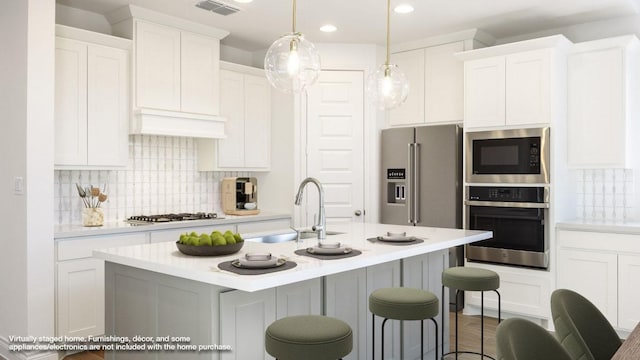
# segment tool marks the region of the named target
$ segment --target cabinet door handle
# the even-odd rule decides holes
[[[361,210],[357,210],[353,213],[357,216],[361,216],[362,214]]]

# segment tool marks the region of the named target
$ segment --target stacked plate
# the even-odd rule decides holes
[[[376,239],[379,241],[388,242],[410,242],[419,239],[413,236],[408,236],[407,237],[406,232],[387,232],[387,234],[382,236],[378,236]]]
[[[312,247],[307,248],[306,251],[311,254],[320,255],[341,255],[348,254],[352,252],[352,248],[344,246],[339,243],[319,243],[318,246]]]
[[[236,267],[240,268],[253,269],[261,269],[277,267],[286,264],[286,259],[274,257],[269,253],[247,253],[244,257],[234,260],[231,264]]]

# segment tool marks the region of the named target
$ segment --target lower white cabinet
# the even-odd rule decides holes
[[[104,263],[101,259],[87,258],[78,260],[58,262],[57,267],[57,278],[58,282],[56,299],[57,309],[57,336],[79,336],[98,335],[104,333]]]
[[[551,274],[543,270],[534,270],[514,267],[467,262],[464,266],[488,269],[497,272],[500,277],[500,286],[498,290],[501,296],[501,309],[503,313],[509,313],[541,319],[550,319],[550,310],[549,306],[551,282]],[[481,299],[481,292],[475,292],[467,291],[465,297],[465,310],[475,313],[480,311]],[[498,304],[496,292],[484,292],[484,304],[485,314],[497,315]]]
[[[622,329],[633,329],[640,321],[640,308],[638,305],[640,301],[640,288],[638,285],[638,279],[640,279],[640,255],[618,255],[618,327]]]
[[[558,250],[558,270],[557,287],[569,289],[575,291],[589,299],[593,304],[597,306],[607,319],[613,326],[617,326],[618,308],[617,299],[618,297],[617,270],[618,272],[617,255],[609,253],[601,253],[590,251],[571,249],[564,249],[562,248]]]
[[[557,287],[570,289],[581,294],[594,304],[614,327],[623,331],[631,331],[640,321],[640,289],[637,284],[640,276],[640,235],[566,230],[557,230],[558,246],[558,258]]]
[[[104,320],[105,318],[104,261],[92,257],[93,249],[104,248],[127,245],[142,244],[146,242],[146,233],[112,236],[100,236],[77,238],[66,240],[60,240],[56,242],[57,261],[56,266],[56,336],[83,336],[104,334],[105,328]]]
[[[449,318],[448,314],[449,308],[449,290],[445,291],[445,297],[442,299],[442,273],[448,266],[449,255],[447,250],[432,253],[404,259],[402,263],[403,286],[422,289],[430,291],[440,299],[440,309],[443,301],[445,305],[445,324],[449,324]],[[406,321],[402,323],[403,343],[403,358],[410,359],[415,359],[420,358],[420,321]],[[431,320],[424,320],[424,343],[425,349],[424,358],[433,358],[435,355],[426,355],[431,352],[435,352],[435,328]],[[436,319],[438,326],[438,331],[442,330],[442,316],[439,315]],[[439,334],[438,341],[441,341]],[[449,341],[447,336],[446,343]]]
[[[231,346],[233,351],[221,353],[221,360],[243,360],[274,359],[265,352],[264,334],[267,327],[276,320],[276,288],[265,290],[254,292],[247,292],[235,290],[220,294],[220,343]]]
[[[266,328],[277,319],[292,315],[321,314],[322,299],[321,292],[321,279],[313,279],[255,292],[247,292],[236,290],[220,293],[220,344],[231,345],[233,351],[221,352],[221,360],[243,360],[274,359],[265,351],[264,339]]]
[[[351,353],[344,358],[346,360],[366,360],[371,347],[367,347],[367,338],[370,336],[367,330],[367,323],[371,315],[370,315],[368,308],[367,273],[366,269],[358,269],[327,276],[325,282],[325,301],[326,315],[340,319],[345,322],[352,328],[353,334],[353,348]]]

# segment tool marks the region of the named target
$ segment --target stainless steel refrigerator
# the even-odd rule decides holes
[[[381,222],[391,224],[456,228],[462,228],[462,128],[456,125],[445,125],[441,126],[423,126],[419,127],[386,129],[382,131],[381,142],[382,195],[381,206]],[[450,266],[462,265],[464,257],[463,247],[450,249]],[[453,304],[455,294],[451,293],[450,299]],[[460,306],[464,301],[458,301]]]

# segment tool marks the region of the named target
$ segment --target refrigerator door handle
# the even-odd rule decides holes
[[[415,162],[414,160],[415,152],[415,143],[408,143],[408,159],[409,157],[408,166],[408,172],[407,176],[408,182],[408,194],[407,198],[408,220],[408,224],[415,224],[414,204],[414,199],[413,195],[415,191],[414,190],[414,178],[415,170],[414,166]]]
[[[412,201],[413,213],[413,223],[417,225],[420,221],[420,205],[419,201],[420,193],[420,180],[421,182],[420,176],[421,172],[420,165],[420,143],[415,143],[413,147],[414,152],[413,161],[414,161],[413,166],[414,174],[412,178],[414,182],[412,195],[413,197]]]

